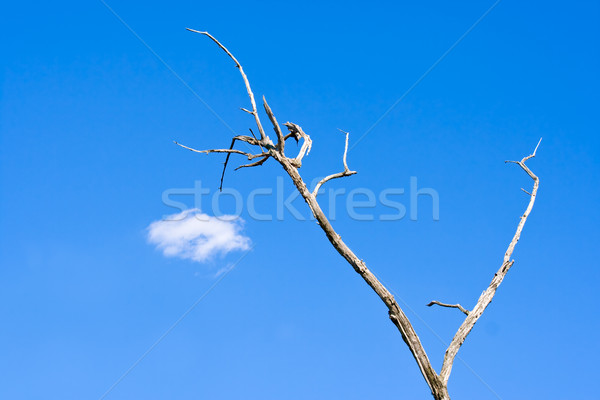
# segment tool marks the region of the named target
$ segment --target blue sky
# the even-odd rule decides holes
[[[0,91],[0,355],[0,399],[99,399],[193,304],[197,305],[107,394],[106,399],[298,399],[431,398],[423,379],[381,302],[331,247],[315,223],[285,215],[284,220],[256,221],[243,209],[244,224],[234,234],[249,241],[202,259],[167,257],[148,240],[148,225],[178,212],[161,201],[166,189],[194,187],[196,181],[215,193],[224,157],[193,154],[172,144],[173,139],[197,148],[228,147],[232,131],[246,134],[253,121],[238,108],[249,107],[243,84],[231,61],[207,38],[185,31],[185,27],[210,31],[232,50],[244,66],[257,95],[266,95],[279,120],[299,123],[315,142],[300,171],[307,181],[340,170],[343,137],[336,129],[349,130],[351,147],[494,2],[345,2],[231,2],[107,3],[167,65],[169,69],[100,2],[9,3],[3,4]],[[598,399],[594,385],[598,355],[596,294],[598,278],[600,142],[597,122],[600,60],[598,2],[536,3],[501,1],[348,155],[348,164],[359,174],[327,185],[334,188],[381,190],[410,187],[410,176],[440,195],[440,219],[433,221],[430,198],[421,197],[417,220],[357,221],[344,214],[342,197],[334,226],[351,247],[395,293],[422,340],[435,368],[439,370],[445,346],[463,319],[457,310],[424,307],[432,299],[472,306],[499,266],[528,198],[519,188],[532,185],[521,169],[502,161],[526,156],[544,136],[536,158],[528,163],[541,179],[539,197],[514,255],[516,262],[494,300],[461,349],[448,387],[454,399]],[[235,188],[245,198],[256,188],[275,188],[283,170],[271,161],[259,168],[226,173],[225,188]],[[276,198],[263,195],[255,206],[263,213],[272,212]],[[196,206],[191,195],[179,197],[190,209]],[[304,217],[309,213],[300,200],[293,202]],[[232,214],[232,204],[224,200],[221,211]],[[290,182],[284,181],[284,195],[292,193]],[[377,205],[375,216],[389,211]],[[201,212],[212,214],[208,202]]]

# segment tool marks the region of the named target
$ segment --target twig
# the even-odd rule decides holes
[[[221,193],[222,189],[225,171],[230,157],[231,153],[227,153],[222,172],[222,177],[221,175],[220,182],[219,190]],[[235,136],[232,140],[231,144],[229,149],[232,150],[236,139]]]
[[[250,133],[251,131],[252,137],[256,140],[257,140],[259,148],[260,148],[262,153],[264,153],[264,150],[262,146],[256,137],[251,128],[249,128]]]
[[[247,156],[249,160],[250,159],[255,158],[255,155],[248,153],[235,149],[215,149],[199,150],[189,147],[177,142],[178,141],[174,141],[175,144],[179,146],[194,152],[199,153],[207,154],[212,153],[228,153],[239,154]]]
[[[344,131],[340,130],[343,133],[345,133],[345,146],[344,150],[343,159],[344,171],[338,173],[332,174],[326,177],[319,181],[312,192],[312,196],[315,197],[318,195],[318,192],[322,185],[328,181],[334,179],[352,175],[358,173],[355,171],[350,171],[347,164],[347,157],[348,143],[349,133]]]
[[[299,140],[299,136],[295,133],[291,132],[284,136],[284,141],[290,138],[291,137],[295,139],[295,140],[297,144]]]
[[[242,168],[252,167],[262,165],[270,156],[269,154],[265,154],[263,158],[253,163],[242,165],[235,168],[234,171],[236,171]]]
[[[445,355],[441,371],[439,375],[444,384],[447,384],[452,368],[454,360],[461,346],[479,318],[492,300],[495,294],[497,289],[502,282],[507,273],[514,263],[514,260],[510,260],[527,219],[531,212],[535,201],[539,185],[539,179],[524,163],[535,156],[541,140],[541,138],[533,153],[525,157],[520,161],[505,161],[517,164],[535,181],[530,196],[530,200],[524,213],[521,217],[515,233],[505,253],[501,267],[496,273],[487,289],[481,295],[478,300],[476,305],[462,323],[447,349]]]
[[[214,153],[225,153],[238,154],[246,156],[248,160],[252,160],[256,158],[265,156],[266,155],[271,155],[267,153],[253,154],[245,152],[235,149],[214,149],[198,150],[184,145],[175,141],[173,142],[179,146],[187,149],[194,152],[199,153],[205,154]]]
[[[339,131],[345,134],[345,147],[344,151],[343,160],[344,170],[347,171],[349,170],[347,163],[347,156],[348,146],[349,136],[349,132],[346,132],[338,128]]]
[[[428,307],[430,307],[435,304],[443,307],[454,308],[456,308],[463,312],[464,314],[468,316],[470,312],[465,309],[459,304],[448,304],[439,302],[434,300],[427,304]]]
[[[235,140],[237,140],[248,143],[248,144],[256,146],[261,146],[260,142],[254,135],[252,131],[251,130],[252,136],[253,137],[243,135],[239,135],[234,137]]]

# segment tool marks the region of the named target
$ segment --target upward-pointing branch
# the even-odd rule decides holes
[[[487,289],[482,293],[473,309],[469,313],[455,335],[446,351],[441,371],[439,376],[445,384],[447,384],[452,368],[454,360],[461,346],[479,318],[492,300],[495,294],[497,289],[502,282],[507,273],[514,263],[511,257],[516,245],[520,238],[521,233],[534,205],[539,185],[539,179],[524,163],[535,156],[541,140],[541,138],[533,153],[525,157],[520,161],[507,161],[505,162],[516,163],[532,178],[534,182],[532,190],[530,194],[530,200],[524,213],[521,217],[515,233],[505,253],[501,267],[496,273]]]
[[[352,175],[358,173],[355,171],[350,171],[347,164],[347,157],[348,145],[349,133],[344,131],[340,130],[341,132],[345,134],[345,146],[344,150],[343,159],[344,171],[338,173],[332,174],[326,177],[319,181],[313,190],[312,194],[315,198],[318,194],[318,192],[322,185],[328,181],[334,179]]]

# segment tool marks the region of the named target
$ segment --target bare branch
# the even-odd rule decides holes
[[[431,307],[433,305],[438,305],[444,307],[452,308],[456,308],[463,312],[464,314],[468,316],[469,314],[470,313],[459,304],[448,304],[439,302],[434,300],[427,304],[428,307]]]
[[[532,154],[528,156],[523,158],[521,161],[521,163],[525,163],[528,160],[534,157],[535,157],[537,151],[540,144],[541,144],[542,138],[540,138],[540,139],[534,150]]]
[[[286,136],[285,134],[284,141],[290,138],[294,138],[296,141],[297,144],[299,140],[299,137],[294,133],[288,133]]]
[[[357,171],[345,171],[333,174],[332,174],[324,178],[318,182],[314,189],[312,193],[312,195],[316,197],[318,194],[318,192],[322,185],[327,182],[333,179],[341,178],[347,176],[353,175],[357,173]]]
[[[255,117],[255,121],[260,133],[261,141],[266,143],[267,138],[264,132],[258,113],[254,96],[250,84],[246,75],[241,65],[232,53],[214,37],[210,34],[208,32],[195,30],[194,29],[186,28],[189,31],[207,36],[221,48],[235,63],[241,74],[245,84],[247,91],[252,107],[252,112],[249,112]]]
[[[539,146],[542,140],[542,138],[541,137],[533,153],[527,156],[522,158],[521,161],[512,161],[508,160],[504,162],[507,163],[511,163],[518,164],[532,179],[536,180],[538,179],[536,175],[525,165],[525,162],[532,158],[536,156],[536,153]]]
[[[530,196],[531,196],[531,193],[528,191],[522,188],[521,189],[522,191]]]
[[[344,131],[340,129],[341,133],[345,133],[345,147],[344,151],[343,158],[344,171],[339,173],[332,174],[324,178],[318,182],[313,191],[312,194],[315,198],[318,194],[319,190],[323,184],[330,180],[347,176],[353,175],[357,173],[356,171],[350,171],[347,164],[347,157],[348,143],[349,133]]]
[[[254,155],[235,149],[215,149],[199,150],[189,147],[177,142],[178,141],[174,141],[175,144],[179,146],[194,152],[199,153],[207,154],[212,153],[229,153],[245,155],[246,156],[250,159],[254,158]]]
[[[256,137],[254,133],[250,127],[249,130],[251,132],[252,136],[256,141],[257,139],[258,145],[260,148],[262,153],[264,153],[265,152],[262,146]]]
[[[277,149],[283,156],[284,152],[285,140],[280,127],[273,112],[272,111],[267,102],[265,96],[263,96],[263,102],[264,108],[271,122],[276,133],[278,140],[277,145]]]
[[[233,154],[240,154],[246,156],[249,161],[259,157],[266,157],[262,160],[259,160],[258,162],[237,167],[235,170],[245,167],[249,167],[262,164],[271,156],[267,153],[263,152],[259,154],[252,154],[238,150],[233,148],[236,140],[246,142],[252,145],[256,145],[260,146],[260,142],[255,138],[244,136],[237,136],[233,138],[229,149],[216,149],[198,150],[184,145],[175,141],[174,143],[179,146],[194,152],[206,154],[213,153],[226,153],[227,155],[225,160],[221,178],[220,181],[219,191],[222,191],[222,189],[225,171],[228,164],[230,155]]]
[[[319,225],[326,235],[331,244],[375,292],[387,307],[390,319],[397,328],[416,361],[423,376],[436,399],[448,399],[447,389],[431,365],[425,350],[408,318],[389,291],[367,267],[363,260],[359,259],[356,255],[346,244],[336,232],[320,207],[316,199],[309,190],[301,177],[295,164],[296,159],[283,158],[279,161],[308,205]],[[286,123],[291,132],[299,127],[293,124]]]
[[[199,153],[205,154],[214,153],[225,153],[238,154],[246,156],[248,160],[252,160],[259,157],[263,157],[269,153],[252,154],[235,149],[214,149],[198,150],[184,145],[175,141],[173,142],[179,146],[187,149],[194,152]]]
[[[234,169],[234,171],[236,171],[242,168],[258,166],[263,164],[270,156],[269,154],[264,154],[264,157],[261,159],[253,163],[242,165]]]
[[[234,139],[237,140],[248,143],[248,144],[257,146],[261,146],[260,142],[253,134],[253,137],[251,137],[243,135],[237,135],[239,136],[235,136]]]
[[[220,191],[221,193],[223,184],[224,176],[229,159],[231,153],[227,153],[222,172],[222,175],[220,181],[219,191]],[[234,144],[236,140],[235,136],[232,140],[229,150],[233,149]]]
[[[534,204],[539,186],[539,179],[525,164],[526,161],[534,157],[541,141],[540,141],[531,155],[524,157],[520,162],[510,161],[506,161],[518,164],[534,181],[533,187],[530,196],[530,200],[524,213],[521,217],[515,233],[505,253],[501,267],[496,273],[487,289],[482,293],[473,309],[465,319],[452,340],[446,351],[441,371],[439,376],[445,385],[447,384],[452,368],[454,360],[461,346],[479,318],[492,300],[495,294],[497,289],[502,282],[507,273],[514,263],[514,260],[510,260],[527,219],[531,212]]]
[[[299,125],[290,122],[286,122],[284,125],[287,127],[291,134],[304,140],[301,148],[296,158],[291,160],[293,166],[297,168],[301,167],[303,157],[309,154],[312,146],[312,141],[309,135],[306,134]]]
[[[338,128],[339,131],[345,134],[345,146],[343,158],[344,171],[348,171],[349,169],[347,163],[347,153],[348,149],[349,133],[342,130]]]

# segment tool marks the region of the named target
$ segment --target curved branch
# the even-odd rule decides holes
[[[260,141],[255,137],[253,137],[242,135],[237,135],[239,136],[235,136],[233,139],[248,143],[248,144],[258,146],[260,147],[261,145]],[[251,132],[253,135],[252,131]]]
[[[439,302],[434,300],[427,304],[428,307],[431,307],[433,305],[438,305],[443,307],[452,308],[456,308],[458,309],[466,315],[468,316],[469,314],[470,313],[459,304],[448,304]]]
[[[221,193],[222,189],[225,171],[228,164],[229,158],[231,154],[232,153],[227,153],[223,168],[222,173],[220,180],[219,192],[220,191]],[[233,149],[234,144],[236,140],[236,138],[235,136],[232,140],[229,150]]]
[[[540,141],[531,155],[525,157],[520,161],[506,161],[518,164],[534,181],[528,205],[524,213],[521,217],[515,233],[505,253],[502,265],[495,275],[487,289],[482,293],[473,309],[465,319],[452,340],[446,351],[441,371],[439,376],[445,384],[447,384],[452,368],[454,360],[459,350],[467,336],[473,328],[475,324],[493,298],[497,289],[502,282],[507,273],[514,263],[514,260],[510,260],[527,219],[531,212],[535,201],[539,185],[539,179],[525,164],[526,161],[534,157],[541,141]]]
[[[267,142],[267,138],[264,132],[258,113],[254,96],[248,79],[241,65],[232,53],[214,37],[209,33],[205,31],[200,31],[189,28],[186,28],[188,31],[201,34],[207,36],[221,48],[235,63],[241,74],[245,84],[247,91],[252,107],[252,112],[250,112],[253,115],[261,137],[261,141],[265,143]],[[248,112],[250,111],[244,109],[244,111]]]
[[[356,172],[358,171],[344,171],[338,173],[332,174],[324,178],[320,181],[317,184],[314,189],[312,193],[312,195],[316,197],[318,194],[318,192],[322,185],[328,181],[332,180],[333,179],[341,178],[346,176],[350,176],[358,173]]]
[[[263,158],[253,163],[242,165],[235,168],[234,171],[236,171],[242,168],[252,167],[262,165],[270,156],[270,155],[265,153]]]
[[[312,146],[312,141],[309,135],[306,134],[299,125],[289,122],[283,123],[288,129],[292,135],[296,138],[302,138],[303,142],[302,146],[296,158],[290,160],[293,166],[297,168],[301,167],[303,157],[309,154]]]

